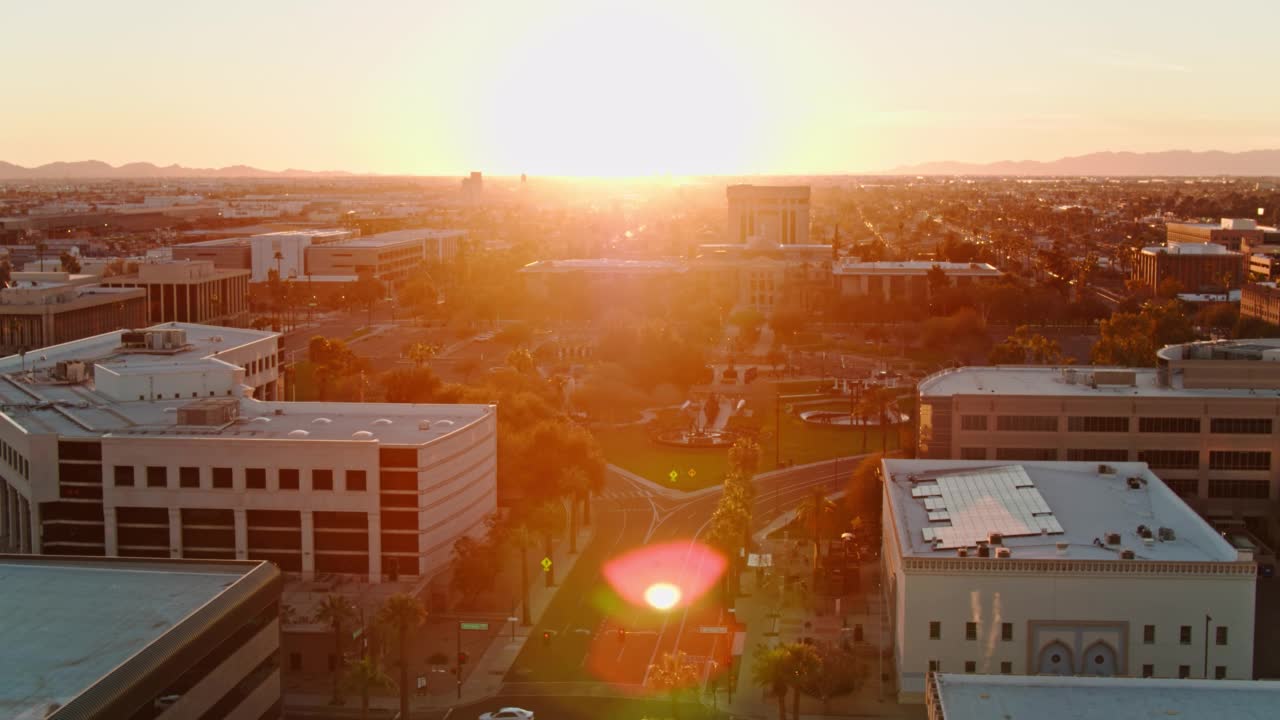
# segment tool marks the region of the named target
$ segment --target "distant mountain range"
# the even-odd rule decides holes
[[[990,163],[934,162],[895,168],[889,174],[916,175],[1011,175],[1034,176],[1193,176],[1220,175],[1243,176],[1280,176],[1280,149],[1237,152],[1176,150],[1150,153],[1118,152],[1100,152],[1048,161],[1003,161]]]
[[[289,178],[350,176],[354,174],[341,171],[313,171],[290,169],[277,172],[241,165],[218,168],[190,168],[178,165],[160,166],[146,162],[134,162],[116,167],[100,161],[90,160],[75,162],[55,162],[30,168],[0,161],[0,180],[61,179],[137,179],[160,178]]]

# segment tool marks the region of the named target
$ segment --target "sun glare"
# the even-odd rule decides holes
[[[655,583],[646,589],[644,594],[645,600],[651,607],[660,610],[668,610],[675,606],[681,599],[681,593],[678,587],[670,583]]]
[[[630,176],[741,171],[757,116],[741,62],[716,32],[696,30],[697,25],[676,25],[639,7],[587,6],[578,12],[547,20],[526,42],[506,50],[490,100],[485,141],[497,165],[544,174],[603,176]]]

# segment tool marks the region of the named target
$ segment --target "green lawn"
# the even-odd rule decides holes
[[[664,446],[651,441],[643,427],[634,426],[625,428],[600,430],[595,433],[609,462],[650,480],[668,486],[690,491],[721,483],[727,467],[727,449],[687,449]],[[782,441],[779,449],[774,424],[772,401],[768,407],[757,416],[763,421],[761,437],[761,472],[775,469],[775,454],[782,465],[789,461],[797,465],[864,452],[864,430],[811,425],[790,414],[782,417]],[[867,432],[866,451],[873,452],[881,449],[881,432],[874,428]],[[895,425],[890,432],[888,449],[896,449]],[[669,475],[672,470],[677,470],[678,478],[673,482]]]

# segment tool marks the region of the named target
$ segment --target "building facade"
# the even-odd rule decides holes
[[[146,324],[146,293],[139,289],[105,287],[97,284],[97,277],[56,272],[44,273],[13,273],[11,287],[0,289],[0,355],[7,355],[36,349],[96,335],[123,327],[139,327]]]
[[[788,245],[808,245],[809,239],[810,186],[776,186],[732,185],[727,187],[728,213],[728,242],[732,244],[746,244],[754,237],[767,244]]]
[[[1168,244],[1189,243],[1216,244],[1230,251],[1247,253],[1250,246],[1280,243],[1280,232],[1275,228],[1259,226],[1254,219],[1240,218],[1223,218],[1218,224],[1202,223],[1166,223],[1166,240]]]
[[[920,457],[1007,461],[1040,460],[1107,462],[1145,461],[1171,488],[1214,523],[1224,527],[1242,524],[1270,545],[1280,538],[1275,516],[1280,498],[1280,459],[1276,455],[1280,434],[1280,341],[1259,339],[1171,346],[1160,351],[1157,369],[1129,369],[1066,367],[970,367],[944,371],[919,382],[918,448]]]
[[[246,270],[218,269],[212,261],[176,261],[161,263],[146,263],[139,265],[137,273],[106,278],[101,281],[105,287],[142,288],[146,292],[147,322],[153,324],[171,322],[235,326],[243,323],[248,310],[249,282],[250,273]]]
[[[1275,325],[1280,325],[1280,289],[1274,281],[1246,283],[1241,291],[1240,304],[1240,314],[1244,317],[1251,317]]]
[[[930,272],[944,272],[947,286],[961,286],[998,280],[1004,274],[990,264],[916,261],[894,262],[864,262],[846,259],[835,265],[832,270],[838,294],[845,297],[874,297],[887,301],[928,300],[931,290]]]
[[[1195,293],[1219,291],[1226,287],[1239,288],[1244,267],[1244,255],[1225,249],[1222,245],[1210,243],[1177,243],[1166,246],[1155,246],[1143,248],[1138,254],[1133,271],[1133,278],[1152,292],[1158,291],[1161,283],[1169,279],[1177,281],[1184,291]]]
[[[274,333],[171,323],[138,332],[114,333],[40,351],[42,360],[27,363],[29,382],[0,389],[5,408],[0,414],[0,542],[19,552],[65,555],[118,555],[127,557],[268,560],[303,579],[330,572],[378,579],[432,574],[446,566],[456,539],[483,531],[483,519],[496,509],[496,407],[485,405],[409,405],[362,403],[293,403],[254,399],[279,395],[279,337]],[[0,373],[18,372],[17,358],[0,360]]]
[[[1141,463],[1007,463],[886,459],[882,462],[884,599],[890,616],[900,701],[921,702],[929,673],[1252,678],[1253,669],[1256,566],[1250,553],[1233,548]]]

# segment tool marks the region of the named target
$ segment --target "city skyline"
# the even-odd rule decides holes
[[[1230,33],[1202,33],[1196,14],[1161,5],[1075,7],[1069,14],[990,2],[978,11],[919,3],[901,9],[840,2],[807,6],[802,14],[774,5],[697,5],[559,2],[538,5],[383,4],[355,9],[336,3],[310,3],[304,15],[281,5],[228,4],[214,17],[185,8],[141,2],[125,12],[69,1],[11,9],[14,25],[30,28],[0,53],[10,66],[32,68],[14,77],[12,111],[0,123],[0,159],[26,166],[94,158],[116,165],[141,161],[209,168],[229,165],[398,174],[452,175],[476,167],[499,175],[806,174],[883,171],[920,162],[1046,160],[1101,151],[1221,150],[1229,152],[1280,147],[1280,130],[1267,120],[1280,110],[1280,100],[1261,93],[1248,69],[1268,62],[1265,34],[1280,10],[1257,1],[1232,4],[1239,22]]]

